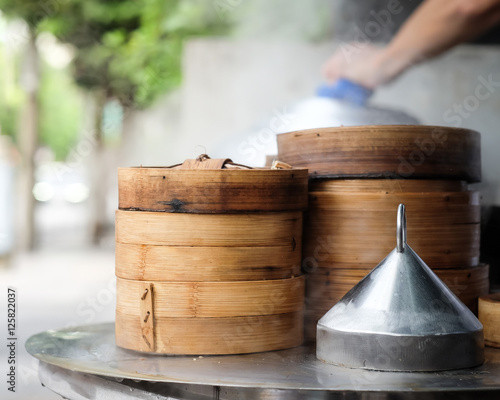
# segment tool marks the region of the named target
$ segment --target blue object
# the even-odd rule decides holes
[[[317,90],[317,95],[320,97],[325,97],[333,99],[343,100],[361,107],[365,105],[373,93],[373,90],[366,88],[347,79],[341,78],[332,85],[321,85]]]

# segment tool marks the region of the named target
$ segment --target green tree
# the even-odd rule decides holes
[[[51,31],[61,42],[72,44],[78,51],[73,62],[75,81],[86,89],[102,91],[106,98],[117,98],[124,106],[137,107],[147,107],[159,95],[178,86],[181,80],[181,59],[183,42],[189,37],[226,33],[229,24],[220,20],[210,2],[199,0],[117,0],[104,2],[96,0],[64,0],[38,24],[38,29]]]

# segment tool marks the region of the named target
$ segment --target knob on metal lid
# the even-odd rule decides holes
[[[397,247],[319,320],[317,327],[317,358],[328,363],[349,367],[393,371],[432,371],[473,367],[482,364],[484,360],[483,326],[474,315],[432,271],[406,242],[406,223],[405,206],[400,203],[397,218]]]

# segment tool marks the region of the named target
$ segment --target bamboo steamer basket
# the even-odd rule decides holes
[[[411,238],[411,245],[421,257],[471,310],[477,313],[477,298],[488,292],[488,268],[479,266],[480,197],[478,192],[467,190],[467,185],[461,181],[385,179],[332,180],[314,180],[310,182],[309,207],[304,226],[303,255],[303,270],[309,274],[306,286],[306,338],[314,340],[317,320],[329,310],[347,292],[391,251],[391,239],[396,234],[392,219],[393,209],[401,202],[411,211],[408,215],[408,233]]]
[[[370,268],[380,262],[391,249],[391,239],[395,234],[395,228],[391,222],[392,211],[400,203],[404,203],[411,212],[408,218],[409,234],[412,239],[412,247],[431,268],[458,268],[476,266],[479,262],[480,196],[477,191],[469,191],[465,183],[458,181],[420,180],[371,180],[339,180],[316,180],[311,182],[309,196],[310,207],[306,218],[304,230],[307,234],[303,244],[303,249],[305,268],[309,269],[317,263],[334,268]],[[360,246],[365,250],[358,251]]]
[[[308,274],[306,284],[306,338],[314,340],[317,320],[323,315],[363,276],[376,265],[392,250],[391,243],[396,232],[392,222],[393,210],[402,202],[409,210],[408,226],[411,245],[419,255],[452,289],[473,311],[477,312],[477,298],[488,291],[488,268],[479,265],[480,197],[478,192],[468,190],[468,183],[480,181],[480,134],[472,130],[429,126],[396,125],[392,126],[366,126],[312,129],[278,135],[278,157],[285,162],[308,168],[310,173],[309,206],[304,223],[302,270]]]
[[[485,344],[492,347],[500,348],[500,293],[494,293],[492,294],[486,295],[479,298],[479,309],[478,318],[483,325],[484,331]]]
[[[119,171],[119,208],[116,212],[116,265],[117,285],[116,344],[127,349],[162,354],[232,354],[276,350],[300,345],[303,339],[304,277],[300,275],[302,223],[302,213],[307,203],[307,170],[291,168],[285,164],[275,163],[275,169],[253,169],[235,164],[228,160],[213,160],[204,155],[195,160],[188,160],[181,165],[165,168],[126,168]]]
[[[307,167],[312,178],[379,178],[390,177],[420,179],[464,180],[470,182],[479,182],[481,178],[480,137],[478,132],[466,129],[434,126],[408,125],[383,125],[378,126],[357,126],[311,129],[286,133],[278,136],[278,158],[297,167]]]

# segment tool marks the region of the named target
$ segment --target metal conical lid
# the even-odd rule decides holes
[[[406,220],[404,204],[399,204],[397,223],[397,247],[374,269],[345,295],[337,304],[320,319],[317,328],[317,357],[329,363],[356,368],[409,371],[427,371],[473,367],[483,363],[483,338],[482,325],[473,314],[431,270],[406,242]]]

